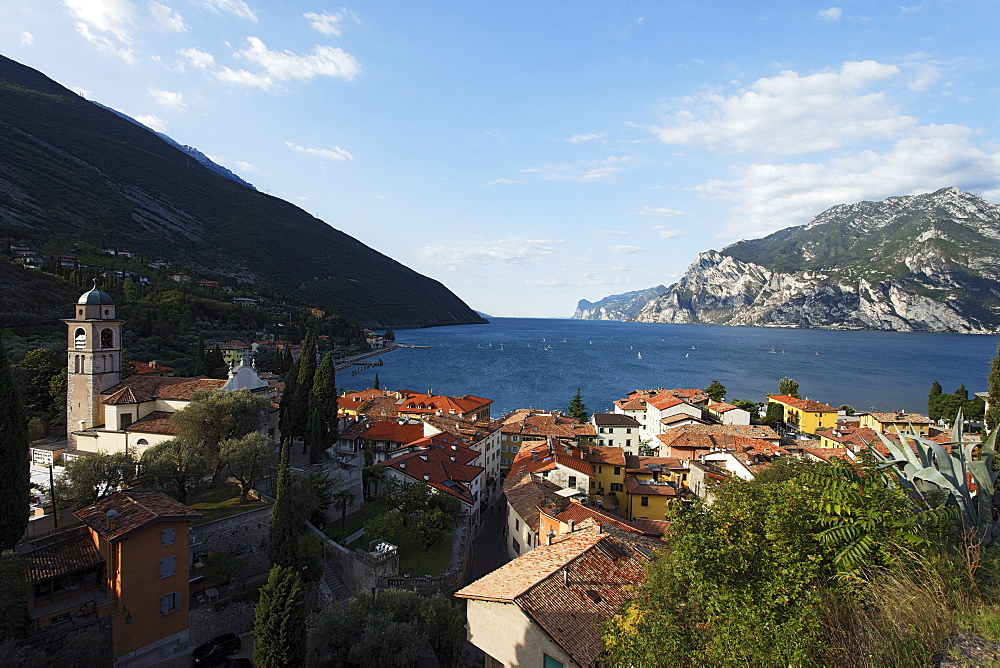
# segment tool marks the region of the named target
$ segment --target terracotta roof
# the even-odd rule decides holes
[[[869,415],[875,420],[883,424],[932,424],[930,419],[918,413],[888,412],[868,412],[861,415]]]
[[[550,436],[544,441],[531,441],[523,443],[511,464],[509,475],[519,475],[523,473],[534,473],[556,469],[557,465],[572,469],[586,476],[593,477],[594,473],[591,464],[584,459],[585,453],[577,446],[559,440]]]
[[[536,535],[540,531],[539,512],[539,502],[544,500],[553,505],[557,505],[564,500],[556,493],[562,490],[558,485],[544,478],[528,473],[506,478],[503,483],[504,494],[508,503]]]
[[[699,424],[706,424],[706,422],[698,417],[693,416],[686,413],[680,413],[661,418],[660,423],[664,425],[668,428],[672,425],[681,422],[688,421]]]
[[[622,448],[615,446],[589,446],[586,451],[588,460],[593,464],[604,464],[620,466],[625,466],[625,456]]]
[[[633,398],[628,398],[617,400],[613,403],[624,411],[645,411],[646,399],[642,397],[631,397]]]
[[[156,522],[178,520],[192,520],[202,517],[200,513],[174,500],[160,492],[153,492],[128,490],[110,495],[89,506],[75,512],[76,516],[101,536],[110,542],[116,542]],[[117,511],[117,517],[110,524],[106,514],[110,510]]]
[[[641,427],[640,423],[632,417],[621,413],[595,413],[593,416],[593,422],[599,426],[626,427]]]
[[[820,460],[829,462],[833,458],[837,458],[844,459],[848,461],[853,461],[847,454],[848,450],[844,448],[805,447],[802,450]]]
[[[430,447],[403,453],[381,462],[380,466],[390,468],[419,482],[424,482],[435,489],[454,497],[467,504],[474,504],[471,484],[485,469],[480,466],[469,465],[460,461],[460,454],[457,450],[454,454],[448,449],[434,446],[432,439],[425,439]]]
[[[124,430],[127,432],[134,432],[173,435],[178,433],[177,429],[171,418],[175,413],[160,411],[155,411],[134,422]]]
[[[662,520],[656,520],[641,518],[636,518],[631,521],[647,535],[654,536],[662,536],[668,534],[673,522]]]
[[[634,476],[629,476],[624,479],[626,489],[629,494],[633,494],[647,496],[678,496],[678,490],[672,484],[665,481],[661,482],[657,482],[650,480],[640,480]]]
[[[647,399],[646,404],[660,410],[664,410],[687,402],[672,395],[663,394]]]
[[[116,405],[153,401],[157,399],[189,401],[194,393],[199,390],[214,390],[221,389],[227,381],[200,377],[195,378],[163,377],[147,375],[133,375],[102,393],[105,398],[102,403]]]
[[[635,587],[644,581],[648,558],[628,543],[590,527],[557,538],[552,544],[539,546],[457,592],[456,597],[516,604],[564,650],[580,666],[594,666],[603,648],[602,635],[604,622],[617,612]]]
[[[716,413],[724,413],[733,410],[737,409],[737,407],[731,404],[723,402],[708,405],[707,409]]]
[[[132,363],[135,369],[135,373],[140,375],[145,374],[167,372],[172,372],[174,369],[158,363],[154,366],[150,363],[134,361]]]
[[[518,435],[529,438],[542,438],[550,436],[568,439],[577,439],[597,435],[596,427],[589,423],[581,423],[578,419],[568,416],[542,412],[531,409],[519,409],[504,417],[503,422],[502,433],[510,435]]]
[[[234,340],[230,341],[226,341],[213,343],[206,346],[206,349],[233,350],[242,350],[250,348],[250,345],[240,340]]]
[[[780,441],[780,437],[771,427],[764,425],[720,425],[683,425],[671,429],[666,433],[677,432],[684,432],[694,434],[712,434],[741,436],[776,441]]]
[[[424,437],[424,429],[422,424],[400,424],[396,421],[384,420],[375,420],[367,423],[361,430],[359,435],[367,440],[380,441],[386,441],[403,444],[411,443]]]
[[[103,563],[104,559],[87,531],[74,531],[64,539],[54,543],[31,551],[23,555],[25,570],[25,579],[30,583],[35,583],[89,568]]]
[[[838,409],[814,400],[797,398],[786,395],[773,395],[768,397],[770,401],[781,403],[795,408],[802,411],[811,412],[838,412]]]
[[[397,410],[401,412],[428,413],[435,413],[439,410],[443,413],[453,413],[462,415],[472,413],[492,404],[492,400],[470,395],[464,395],[453,397],[441,395],[433,395],[418,393],[409,393],[398,405]]]
[[[650,474],[654,471],[654,467],[658,467],[659,470],[670,469],[684,470],[688,467],[678,458],[674,457],[651,457],[630,455],[626,457],[626,473],[639,474]]]
[[[590,506],[586,506],[576,501],[571,501],[569,505],[555,517],[561,522],[566,523],[573,521],[578,524],[589,518],[600,524],[609,524],[623,530],[643,534],[643,530],[633,523]]]

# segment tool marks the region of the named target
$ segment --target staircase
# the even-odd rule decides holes
[[[320,591],[322,596],[326,599],[327,603],[324,607],[332,607],[347,600],[352,595],[334,568],[332,568],[329,564],[325,564],[323,578],[320,583]]]

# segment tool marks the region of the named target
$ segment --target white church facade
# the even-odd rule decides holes
[[[110,295],[98,289],[95,282],[93,289],[81,295],[75,307],[75,317],[64,320],[68,330],[67,357],[67,432],[71,457],[74,452],[131,452],[138,457],[147,448],[177,435],[170,417],[189,403],[193,394],[199,390],[245,390],[270,398],[272,406],[266,431],[277,441],[276,391],[258,375],[247,356],[229,372],[228,380],[137,375],[121,379],[122,328],[125,322],[116,317],[115,305]]]

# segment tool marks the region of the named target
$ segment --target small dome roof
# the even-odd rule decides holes
[[[97,288],[97,281],[95,278],[93,287],[91,290],[81,295],[77,303],[80,304],[105,305],[113,305],[114,303],[110,295],[102,291]]]

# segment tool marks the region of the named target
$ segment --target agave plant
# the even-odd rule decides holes
[[[877,434],[890,452],[887,456],[870,447],[871,453],[880,467],[892,469],[899,484],[916,501],[928,507],[932,505],[931,496],[946,493],[946,504],[958,508],[965,530],[974,532],[981,545],[986,546],[1000,539],[1000,524],[996,516],[1000,501],[996,485],[1000,471],[993,471],[996,438],[998,430],[994,430],[982,444],[964,442],[963,415],[959,410],[952,431],[951,453],[936,442],[911,434],[899,433],[899,443],[891,441],[882,434]],[[979,449],[978,458],[973,453],[978,445]],[[974,481],[974,491],[969,483]]]

